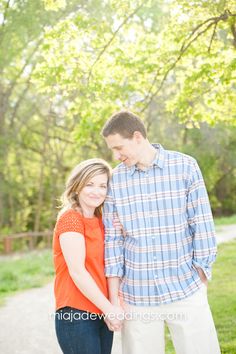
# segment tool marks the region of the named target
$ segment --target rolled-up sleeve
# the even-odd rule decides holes
[[[123,277],[124,271],[124,251],[123,247],[124,239],[123,234],[121,229],[115,229],[113,225],[113,221],[115,217],[118,217],[116,208],[112,194],[112,190],[110,186],[103,208],[103,221],[105,229],[105,275],[108,277]]]
[[[211,279],[211,268],[212,264],[215,260],[217,250],[214,224],[211,210],[208,196],[202,175],[199,167],[196,161],[194,159],[191,171],[189,183],[189,187],[187,197],[187,205],[188,223],[193,240],[193,265],[197,268],[201,268],[204,272],[207,278]]]

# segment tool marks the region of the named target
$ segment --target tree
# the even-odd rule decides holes
[[[159,137],[163,144],[193,154],[199,158],[207,177],[207,182],[214,209],[218,213],[229,213],[233,211],[235,201],[230,195],[236,189],[232,179],[235,175],[234,158],[234,137],[228,132],[235,124],[235,36],[236,6],[234,0],[209,2],[202,0],[185,1],[181,0],[133,0],[109,1],[91,0],[41,0],[37,2],[26,0],[13,1],[0,0],[0,19],[0,179],[0,230],[45,229],[52,226],[55,219],[56,198],[60,195],[68,171],[80,160],[95,156],[101,156],[111,161],[112,157],[100,136],[100,128],[110,114],[122,108],[134,109],[145,121],[153,138]],[[229,149],[228,159],[222,159],[214,149],[209,152],[199,146],[204,143],[206,132],[211,136],[230,136],[228,143],[221,141],[221,150]]]

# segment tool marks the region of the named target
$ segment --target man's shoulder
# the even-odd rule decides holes
[[[172,163],[180,163],[188,165],[192,165],[196,164],[196,159],[193,157],[184,153],[177,151],[169,150],[165,150],[166,157],[169,162]]]

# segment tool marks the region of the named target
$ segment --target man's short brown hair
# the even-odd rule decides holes
[[[119,112],[112,115],[105,124],[103,128],[101,134],[102,132],[103,137],[107,137],[110,135],[119,134],[124,138],[130,139],[132,138],[135,131],[139,131],[145,139],[147,135],[146,130],[146,129],[142,121],[138,116],[133,113],[132,112],[123,110]]]

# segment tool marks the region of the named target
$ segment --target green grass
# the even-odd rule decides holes
[[[231,215],[233,216],[226,217],[222,217],[214,218],[215,225],[218,226],[225,225],[236,224],[236,215]]]
[[[52,259],[52,250],[44,250],[42,251],[35,251],[25,254],[19,254],[12,256],[7,256],[5,257],[1,256],[0,261],[0,305],[3,305],[5,300],[8,296],[13,294],[21,290],[33,288],[40,287],[48,282],[52,279],[54,273]]]
[[[222,354],[236,354],[236,300],[236,277],[235,273],[236,265],[236,240],[231,242],[220,245],[218,249],[218,256],[213,268],[213,280],[209,283],[208,294],[209,303],[211,308],[217,331]],[[166,354],[175,354],[170,338],[169,332],[166,329]]]
[[[236,326],[236,277],[235,273],[236,265],[236,239],[234,241],[220,245],[219,247],[217,260],[213,268],[213,281],[209,285],[209,302],[211,307],[217,330],[221,347],[222,354],[236,354],[236,338],[235,334]]]

